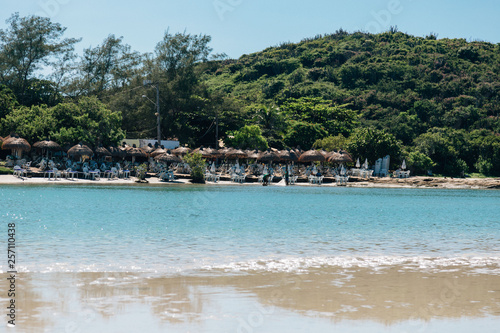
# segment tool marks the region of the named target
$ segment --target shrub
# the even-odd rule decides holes
[[[203,159],[201,154],[199,153],[194,152],[194,153],[189,154],[184,157],[184,161],[188,164],[191,170],[190,174],[192,179],[191,182],[196,183],[205,183],[204,177],[205,167],[205,160]]]

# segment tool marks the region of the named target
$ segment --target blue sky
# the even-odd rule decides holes
[[[326,33],[331,33],[340,28],[351,32],[361,30],[374,33],[386,31],[391,26],[397,26],[399,30],[413,35],[424,36],[432,32],[437,34],[439,38],[464,38],[468,40],[483,40],[495,43],[500,42],[500,0],[481,0],[477,2],[458,0],[321,0],[300,1],[296,0],[279,1],[247,0],[144,0],[140,2],[136,0],[107,1],[103,0],[24,0],[20,1],[0,0],[0,29],[6,29],[5,21],[16,11],[22,16],[35,14],[49,17],[67,28],[66,37],[83,38],[75,50],[80,54],[82,49],[100,44],[109,34],[123,36],[126,43],[139,53],[152,52],[155,46],[162,38],[167,28],[172,33],[185,31],[192,34],[204,33],[212,37],[211,46],[216,53],[225,53],[234,58],[285,42],[297,42],[304,38]]]

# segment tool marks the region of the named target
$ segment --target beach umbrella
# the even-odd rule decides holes
[[[53,141],[46,139],[45,140],[34,143],[33,146],[35,148],[53,150],[62,150],[62,147],[57,143]]]
[[[95,150],[96,155],[103,156],[112,156],[111,152],[109,150],[102,146],[97,147]]]
[[[257,150],[251,150],[247,151],[247,158],[249,159],[253,159],[257,160],[259,158],[260,154],[261,153]]]
[[[360,162],[359,158],[357,158],[355,167],[358,168],[360,168],[361,164],[360,166]]]
[[[109,153],[110,152],[112,157],[122,157],[126,156],[126,154],[125,150],[123,150],[117,147],[111,146],[109,147],[108,148]]]
[[[202,158],[208,159],[212,158],[211,149],[206,149],[203,147],[199,147],[192,152],[195,153],[200,153],[202,156]]]
[[[406,163],[404,159],[401,166],[402,171],[403,170],[407,169],[406,168]]]
[[[150,142],[147,146],[139,148],[142,150],[147,154],[148,154],[152,153],[155,149],[152,145]]]
[[[333,152],[328,159],[329,162],[336,163],[350,163],[353,161],[352,158],[348,152],[340,150],[342,151],[338,152]]]
[[[225,147],[220,149],[219,148],[218,152],[220,155],[220,157],[225,158],[228,153],[233,149],[231,148]]]
[[[261,162],[270,162],[270,163],[279,161],[280,159],[279,155],[275,152],[270,149],[269,149],[262,153],[261,153],[258,159]]]
[[[299,156],[298,155],[296,152],[290,149],[288,149],[280,151],[278,155],[279,155],[281,161],[290,162],[288,161],[294,162],[298,161]]]
[[[233,149],[226,153],[226,158],[230,159],[234,159],[247,158],[248,155],[243,151],[240,149]]]
[[[216,149],[209,147],[208,148],[204,148],[205,152],[208,154],[210,154],[210,158],[214,158],[214,159],[219,157],[220,155],[219,151]]]
[[[178,147],[173,150],[172,149],[172,154],[176,155],[177,156],[183,156],[190,153],[191,151],[192,150],[187,147]]]
[[[363,166],[364,169],[368,169],[368,167],[369,167],[367,158],[366,158],[364,163]]]
[[[300,155],[298,161],[301,162],[305,163],[310,162],[324,162],[325,160],[325,156],[320,152],[316,150],[308,150]]]
[[[2,144],[2,149],[8,149],[12,150],[12,154],[17,157],[21,157],[23,151],[29,151],[31,148],[30,144],[24,139],[17,136],[13,136],[5,139]]]
[[[33,148],[42,149],[42,154],[43,156],[43,151],[46,151],[47,155],[47,159],[49,150],[56,151],[61,151],[62,149],[62,147],[57,143],[53,141],[46,139],[42,141],[39,141],[33,144]]]
[[[160,147],[156,149],[150,153],[151,158],[152,157],[155,157],[163,154],[167,152],[168,151],[163,148]]]
[[[135,158],[138,157],[147,157],[147,155],[142,149],[135,147],[133,147],[127,150],[126,151],[127,156],[131,156],[132,158],[132,165],[135,161]]]
[[[81,143],[78,144],[70,148],[67,152],[68,156],[83,158],[81,157],[86,156],[90,157],[94,155],[93,151],[88,146],[84,145]]]
[[[164,153],[156,156],[156,157],[153,158],[157,161],[167,163],[177,163],[181,162],[181,158],[177,156],[172,154],[168,151]]]

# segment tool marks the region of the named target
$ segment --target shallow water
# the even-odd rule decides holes
[[[49,332],[82,321],[94,331],[108,331],[129,313],[135,313],[149,323],[149,332],[172,331],[218,332],[216,323],[226,331],[250,331],[280,332],[279,324],[289,323],[293,327],[316,327],[319,333],[333,327],[345,331],[362,331],[369,327],[374,331],[386,331],[388,324],[393,331],[418,331],[422,325],[413,325],[412,319],[426,324],[426,332],[444,328],[463,327],[464,320],[480,326],[491,321],[500,323],[500,191],[471,190],[349,188],[321,187],[193,186],[81,186],[0,186],[1,224],[16,222],[17,269],[30,281],[23,287],[33,292],[35,303],[26,301],[26,307],[33,313],[23,318],[26,328],[42,316]],[[56,306],[51,293],[59,288],[64,291],[62,298],[67,304],[57,309],[60,317],[47,316]],[[447,297],[437,297],[449,312],[427,311],[436,301],[431,297],[442,293]],[[75,314],[90,308],[93,318],[89,323]],[[280,299],[265,297],[277,289],[284,290]],[[284,288],[283,281],[296,281],[301,283]],[[7,271],[6,260],[1,260],[0,271]],[[255,323],[247,318],[256,311]],[[263,317],[267,324],[257,325]],[[382,273],[383,279],[373,279]]]

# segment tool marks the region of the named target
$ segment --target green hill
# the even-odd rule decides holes
[[[320,99],[355,112],[359,118],[358,127],[371,127],[391,134],[403,144],[403,155],[418,152],[428,156],[436,163],[435,169],[441,173],[452,173],[480,171],[484,173],[499,174],[500,153],[499,149],[500,45],[483,42],[468,42],[463,39],[438,39],[433,35],[422,38],[394,31],[374,35],[359,32],[350,34],[340,30],[335,33],[304,40],[299,43],[286,43],[232,60],[224,61],[211,65],[202,78],[212,91],[230,96],[247,110],[257,110],[260,105],[281,107],[286,116],[287,103],[306,98]],[[340,134],[329,132],[332,136]]]

